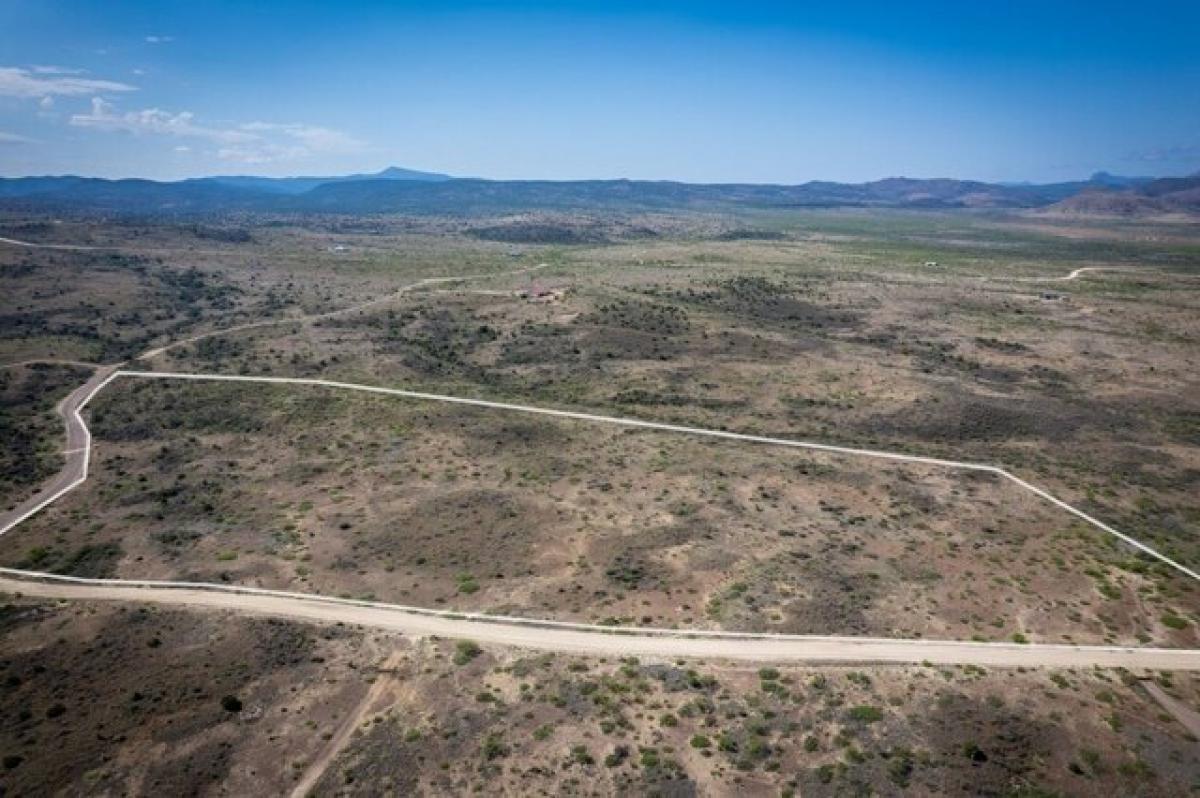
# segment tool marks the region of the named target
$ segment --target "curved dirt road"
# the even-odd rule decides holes
[[[1170,558],[1144,543],[1121,532],[1033,484],[998,466],[871,449],[841,446],[810,441],[779,438],[590,413],[533,406],[321,379],[196,373],[128,371],[120,370],[112,373],[107,381],[97,387],[97,391],[114,378],[121,377],[152,379],[237,382],[324,387],[523,413],[737,441],[920,464],[988,473],[1009,481],[1170,567],[1194,580],[1200,581],[1200,573]]]
[[[91,436],[80,412],[90,399],[115,375],[117,366],[98,367],[90,379],[58,403],[56,411],[64,420],[66,435],[66,444],[64,450],[64,465],[59,472],[41,485],[37,493],[11,510],[0,512],[0,534],[3,534],[57,499],[86,480],[90,458]]]
[[[413,283],[403,286],[382,297],[352,306],[326,312],[289,318],[270,319],[242,324],[201,333],[152,349],[138,356],[135,360],[148,360],[168,351],[206,339],[235,332],[281,325],[309,323],[347,315],[390,302],[409,292],[426,286],[529,273],[546,267],[547,263],[539,265],[495,274],[479,274],[447,277],[425,278]]]
[[[947,665],[966,664],[995,667],[1045,667],[1060,668],[1113,667],[1200,671],[1200,650],[1105,646],[1040,645],[901,639],[747,634],[653,629],[619,630],[609,627],[441,611],[288,592],[210,584],[81,579],[40,574],[30,580],[27,573],[0,568],[0,591],[42,598],[141,602],[257,614],[318,623],[345,623],[413,635],[471,639],[485,643],[582,655],[617,656],[681,657],[756,662],[911,664],[925,662]]]
[[[676,656],[758,661],[974,664],[1001,667],[1136,667],[1169,670],[1200,670],[1200,650],[990,643],[839,637],[795,636],[643,629],[617,631],[612,628],[514,618],[499,618],[224,585],[78,579],[0,568],[0,590],[47,598],[137,601],[257,613],[324,623],[351,623],[412,634],[471,638],[490,643],[580,654]],[[1015,483],[1197,580],[1200,575],[997,466],[758,436],[544,408],[313,379],[119,371],[121,364],[99,367],[90,379],[58,404],[68,432],[64,468],[33,497],[0,517],[1,535],[86,480],[92,439],[80,412],[104,386],[119,376],[168,379],[245,381],[323,386],[630,426],[990,472]],[[543,265],[497,274],[426,278],[368,303],[310,316],[266,320],[204,333],[148,351],[138,359],[151,358],[174,347],[238,330],[332,318],[387,302],[408,291],[427,285],[515,274],[541,269]],[[1096,268],[1084,267],[1059,280],[1069,280]],[[35,246],[0,237],[0,242]]]

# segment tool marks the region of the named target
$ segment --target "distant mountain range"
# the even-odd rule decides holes
[[[193,179],[183,182],[194,183],[215,183],[221,185],[263,191],[268,193],[293,195],[304,193],[321,185],[332,183],[377,180],[397,180],[427,182],[434,182],[451,180],[449,175],[411,170],[393,166],[372,174],[356,174],[333,177],[298,177],[272,178],[248,176],[219,176]]]
[[[113,180],[67,176],[0,179],[0,210],[151,215],[191,215],[233,212],[355,214],[394,213],[472,215],[530,210],[729,210],[741,207],[772,208],[871,207],[926,209],[984,208],[1038,209],[1051,214],[1082,215],[1133,215],[1200,213],[1200,176],[1180,178],[1121,177],[1099,172],[1087,180],[1052,184],[1004,184],[948,179],[891,178],[859,184],[814,181],[797,185],[743,184],[695,184],[664,181],[612,180],[554,181],[504,181],[464,178],[392,167],[378,173],[328,177],[271,178],[246,176],[221,176],[166,182],[135,179]]]
[[[1089,187],[1047,208],[1045,212],[1063,215],[1098,216],[1144,216],[1190,214],[1200,213],[1200,175],[1190,177],[1153,179],[1123,186],[1101,186]]]

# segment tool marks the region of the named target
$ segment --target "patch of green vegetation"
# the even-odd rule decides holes
[[[852,720],[868,724],[880,721],[883,717],[883,712],[879,707],[868,705],[859,705],[849,709],[847,713],[848,717]]]
[[[455,653],[453,657],[453,662],[459,666],[463,666],[476,658],[482,653],[482,649],[475,642],[467,640],[463,640],[456,643]]]
[[[113,576],[117,563],[124,554],[118,542],[107,543],[83,546],[69,554],[53,547],[39,546],[30,549],[22,560],[17,563],[17,568],[27,570],[38,570],[52,573],[90,578],[103,578]]]
[[[1162,615],[1160,619],[1163,624],[1169,628],[1179,630],[1189,627],[1189,622],[1185,619],[1173,613],[1167,613]]]

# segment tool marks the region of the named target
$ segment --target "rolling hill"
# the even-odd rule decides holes
[[[322,177],[271,178],[246,176],[220,176],[165,182],[138,179],[110,180],[72,176],[0,179],[0,210],[149,215],[199,215],[231,212],[380,214],[387,213],[471,215],[529,210],[728,210],[740,207],[771,208],[842,207],[932,209],[1042,209],[1049,213],[1084,215],[1138,215],[1200,211],[1200,178],[1123,178],[1100,173],[1085,181],[1050,184],[1002,184],[950,179],[891,178],[859,184],[814,181],[797,185],[759,184],[696,184],[667,181],[613,180],[543,181],[473,179],[391,167],[375,174]]]

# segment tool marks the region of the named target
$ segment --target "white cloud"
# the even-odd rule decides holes
[[[44,111],[48,111],[54,108],[54,98],[48,95],[43,97],[39,102],[39,107]]]
[[[192,112],[172,113],[155,108],[119,113],[114,111],[114,106],[98,97],[93,97],[91,113],[85,114],[74,114],[69,121],[69,125],[108,131],[123,131],[137,134],[144,133],[199,138],[225,144],[251,143],[258,139],[256,135],[235,129],[227,129],[208,127],[196,124]]]
[[[79,77],[76,73],[68,71],[44,71],[59,68],[42,67],[31,70],[15,67],[0,67],[0,96],[23,98],[36,98],[54,96],[73,96],[112,92],[122,92],[135,91],[136,87],[120,82]]]
[[[341,154],[358,152],[364,149],[365,143],[343,132],[323,127],[294,123],[288,124],[252,122],[241,126],[244,131],[277,132],[300,143],[306,149],[315,153]]]
[[[223,160],[249,165],[256,165],[274,163],[285,161],[300,160],[312,154],[310,150],[298,145],[287,146],[265,141],[258,141],[251,145],[224,147],[218,150],[218,157]]]
[[[208,141],[219,145],[216,154],[222,160],[252,165],[304,159],[316,154],[341,154],[362,151],[367,146],[363,142],[343,132],[324,127],[295,123],[253,122],[231,127],[217,127],[199,123],[192,112],[185,111],[174,113],[155,108],[121,112],[111,103],[94,96],[90,113],[72,115],[69,120],[71,126],[109,132],[123,132],[139,135],[159,135]],[[191,147],[180,145],[174,148],[178,152],[189,152]]]
[[[150,35],[145,37],[145,41],[148,43],[153,44],[169,43],[174,41],[174,36]]]
[[[48,74],[75,75],[84,74],[85,70],[51,65],[33,65],[29,70],[36,74]]]
[[[10,145],[34,143],[34,140],[20,135],[0,131],[0,145]]]

